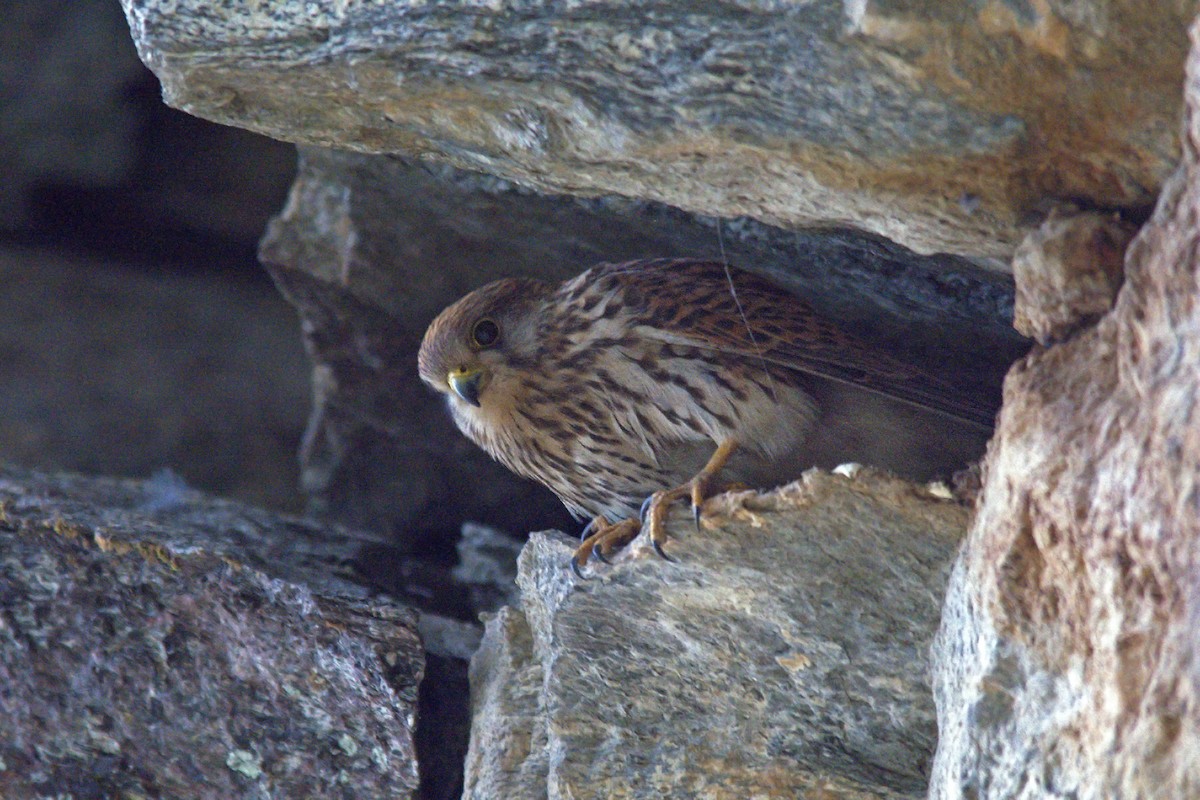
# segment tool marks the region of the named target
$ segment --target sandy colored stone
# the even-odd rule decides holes
[[[1122,282],[1125,250],[1136,232],[1135,227],[1113,215],[1065,212],[1053,214],[1017,248],[1012,262],[1016,294],[1013,325],[1018,331],[1044,345],[1064,338],[1085,326],[1093,324],[1111,309]]]
[[[504,607],[488,620],[486,638],[471,661],[470,678],[472,701],[472,737],[465,767],[464,798],[511,797],[547,797],[548,758],[545,720],[538,713],[543,686],[543,669],[534,657],[532,635],[525,617],[518,608]]]
[[[296,1],[275,3],[123,0],[140,56],[161,79],[167,103],[191,113],[286,140],[359,151],[430,157],[549,192],[583,195],[620,194],[725,218],[747,216],[778,227],[855,226],[924,252],[949,252],[978,257],[1001,269],[1046,201],[1078,199],[1102,208],[1147,207],[1177,158],[1178,83],[1191,4],[1121,0],[956,3],[873,0],[732,4],[656,3],[652,14],[632,3],[447,4],[346,2],[326,7]]]
[[[1200,796],[1200,683],[1197,679],[1197,634],[1200,609],[1200,435],[1196,400],[1200,393],[1200,263],[1200,28],[1192,27],[1193,48],[1185,80],[1184,159],[1125,258],[1125,281],[1112,310],[1094,327],[1026,359],[1009,375],[1001,419],[984,468],[984,488],[976,517],[951,581],[934,660],[940,734],[931,798],[1183,798]]]
[[[588,567],[593,579],[581,583],[567,568],[573,542],[557,534],[535,534],[520,557],[522,605],[491,618],[471,671],[474,718],[464,797],[636,798],[667,797],[742,798],[882,798],[923,797],[936,734],[926,661],[948,568],[967,521],[967,509],[920,486],[865,470],[851,470],[845,475],[814,471],[774,493],[728,495],[709,502],[700,532],[681,507],[670,517],[668,550],[677,562],[664,562],[640,539],[611,566]]]

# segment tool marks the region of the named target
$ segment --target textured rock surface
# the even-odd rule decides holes
[[[493,797],[549,797],[547,788],[550,758],[543,695],[545,674],[541,663],[535,655],[533,639],[526,616],[517,607],[504,607],[488,621],[485,639],[470,663],[470,678],[473,734],[466,762],[464,800]]]
[[[432,171],[397,160],[306,149],[289,205],[267,232],[261,257],[301,314],[316,367],[316,406],[303,455],[306,485],[333,514],[379,530],[396,530],[410,542],[421,536],[451,542],[463,520],[482,520],[514,532],[568,523],[558,503],[545,492],[513,478],[455,431],[441,402],[415,376],[415,354],[426,325],[446,304],[486,281],[515,273],[559,281],[598,261],[674,255],[721,258],[761,272],[812,301],[822,311],[894,354],[937,371],[965,392],[986,398],[998,393],[1000,374],[1025,346],[1011,330],[1011,286],[954,258],[924,258],[871,237],[844,232],[793,234],[743,220],[721,226],[654,204],[609,199],[586,201],[533,195],[504,182],[442,168]],[[962,450],[941,424],[920,445],[929,453]]]
[[[493,528],[468,523],[463,526],[462,536],[456,547],[460,559],[452,572],[455,580],[467,587],[472,599],[472,607],[484,611],[496,611],[506,604],[515,605],[519,600],[516,578],[516,565],[522,543]]]
[[[1200,654],[1196,640],[1200,617],[1200,431],[1196,399],[1200,392],[1200,283],[1200,29],[1192,27],[1193,47],[1185,87],[1184,162],[1167,185],[1153,217],[1132,244],[1125,260],[1125,282],[1112,311],[1093,328],[1027,359],[1014,370],[1006,383],[1004,410],[984,469],[984,489],[976,519],[954,572],[934,656],[940,735],[931,798],[1179,798],[1200,796]]]
[[[364,548],[387,544],[383,537],[338,525],[278,514],[231,501],[213,498],[188,486],[167,472],[146,481],[89,477],[67,473],[51,474],[0,464],[0,497],[25,517],[37,520],[54,520],[85,530],[102,530],[106,541],[125,549],[147,540],[171,552],[187,553],[201,550],[231,560],[324,595],[362,599],[370,597],[373,590],[361,582],[352,562]]]
[[[273,575],[302,580],[321,589],[362,595],[362,589],[338,578],[328,554],[344,548],[333,535],[311,548],[320,528],[183,492],[170,495],[136,482],[43,476],[5,468],[0,474],[0,709],[5,734],[0,742],[0,794],[6,798],[61,797],[326,797],[389,798],[414,796],[418,780],[413,738],[414,712],[423,662],[414,613],[396,606],[350,598],[334,599]],[[248,554],[268,568],[270,575],[231,559],[231,551]]]
[[[951,3],[884,0],[714,4],[606,2],[598,3],[447,4],[346,2],[327,8],[299,2],[275,3],[269,11],[244,0],[214,6],[195,0],[122,0],[141,56],[161,79],[167,103],[204,117],[288,140],[371,152],[427,155],[551,192],[637,196],[720,217],[746,216],[784,227],[851,224],[924,252],[949,252],[1008,260],[1030,212],[1056,197],[1105,208],[1146,206],[1176,160],[1177,87],[1192,3],[1127,0]]]
[[[683,508],[671,516],[669,551],[679,562],[665,563],[639,542],[585,583],[565,569],[573,544],[558,535],[534,534],[519,564],[522,608],[505,610],[489,621],[483,646],[472,663],[473,730],[464,797],[622,798],[676,796],[727,798],[812,796],[854,798],[923,796],[936,733],[926,659],[950,562],[967,522],[967,510],[909,483],[865,471],[852,477],[813,471],[796,483],[768,495],[746,493],[710,500],[702,531],[694,532]]]
[[[1111,309],[1123,279],[1123,265],[1125,250],[1136,231],[1134,227],[1112,216],[1093,213],[1069,214],[1053,214],[1018,247],[1012,262],[1016,289],[1013,325],[1017,330],[1044,345],[1063,339],[1083,327],[1094,323]]]

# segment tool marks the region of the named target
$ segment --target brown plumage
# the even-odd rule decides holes
[[[858,424],[849,404],[873,406],[870,397],[881,393],[985,428],[992,423],[991,411],[956,402],[937,379],[882,355],[845,334],[799,299],[756,276],[718,263],[686,260],[657,260],[597,266],[557,286],[521,279],[503,279],[473,292],[446,309],[430,324],[419,353],[421,379],[447,395],[454,420],[465,434],[511,470],[545,484],[579,517],[604,518],[599,527],[635,516],[645,497],[659,490],[686,485],[708,464],[711,472],[756,485],[783,483],[815,463],[856,458],[853,434],[837,433]],[[705,474],[693,493],[694,503],[702,500],[713,475]],[[859,400],[847,400],[846,387],[857,387]],[[727,445],[714,463],[709,463],[719,445]],[[681,490],[661,498],[665,503],[686,492]],[[602,555],[614,543],[600,538]],[[615,537],[626,541],[636,526]],[[660,524],[665,508],[650,516]],[[586,561],[591,545],[578,554]]]

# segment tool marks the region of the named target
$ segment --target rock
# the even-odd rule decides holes
[[[469,677],[472,702],[472,735],[466,761],[464,799],[499,797],[549,797],[547,786],[550,770],[545,714],[538,706],[543,703],[544,673],[540,660],[534,656],[532,635],[525,615],[516,607],[503,607],[488,621],[486,637],[471,662]]]
[[[404,607],[362,599],[363,590],[338,576],[332,553],[347,550],[353,535],[180,491],[171,499],[137,482],[41,475],[0,467],[0,710],[6,733],[0,745],[0,792],[5,798],[186,796],[203,798],[299,796],[414,797],[418,785],[414,735],[417,690],[424,668],[414,613]]]
[[[725,218],[744,216],[784,228],[854,225],[922,252],[949,252],[982,258],[1001,270],[1046,201],[1075,199],[1100,208],[1145,208],[1176,160],[1177,87],[1191,5],[1130,0],[952,4],[887,0],[730,4],[658,3],[652,13],[630,3],[453,4],[347,2],[328,8],[283,2],[264,14],[256,3],[226,3],[217,10],[199,0],[122,0],[140,56],[160,77],[167,103],[197,115],[285,140],[366,152],[425,156],[509,179],[542,191],[592,196],[618,193]]]
[[[434,613],[420,613],[418,624],[418,628],[427,653],[442,657],[461,660],[465,666],[480,644],[482,629],[480,625],[450,618]]]
[[[496,529],[468,522],[463,526],[462,535],[456,545],[459,560],[452,573],[455,580],[466,586],[472,597],[472,607],[487,612],[495,611],[507,604],[513,605],[519,602],[516,579],[517,560],[521,549],[522,542]]]
[[[535,534],[520,557],[521,606],[493,615],[471,668],[473,723],[464,797],[731,797],[923,797],[937,731],[928,682],[927,655],[949,566],[969,515],[965,508],[909,483],[862,469],[853,478],[810,470],[800,481],[770,494],[735,493],[710,500],[699,532],[682,507],[670,516],[668,551],[677,562],[663,562],[640,538],[610,566],[599,565],[588,582],[578,582],[566,567],[574,542],[557,534]]]
[[[325,596],[367,599],[374,592],[358,575],[353,562],[363,549],[387,545],[385,537],[334,524],[284,515],[209,496],[164,473],[148,481],[90,477],[68,473],[51,474],[0,464],[0,501],[7,501],[22,517],[55,521],[85,530],[102,529],[107,543],[124,551],[148,540],[169,552],[187,553],[199,551],[226,558]]]
[[[539,196],[508,183],[447,168],[430,169],[398,160],[306,148],[288,206],[267,232],[261,251],[263,261],[302,316],[310,353],[316,362],[316,404],[303,454],[305,485],[326,512],[357,525],[396,532],[415,553],[449,548],[464,521],[477,521],[515,531],[571,525],[558,502],[545,491],[513,477],[467,441],[452,425],[442,401],[419,382],[415,370],[416,352],[426,325],[443,307],[480,284],[508,274],[558,281],[599,261],[673,255],[721,258],[760,272],[801,295],[848,328],[902,358],[938,372],[968,395],[985,399],[997,396],[1001,374],[1027,345],[1011,331],[1011,285],[958,259],[921,257],[877,239],[845,231],[793,233],[742,220],[719,224],[654,204],[610,198],[587,200]],[[943,424],[920,426],[921,445],[927,453],[941,454],[949,473],[983,452],[979,434],[964,447]]]
[[[1194,26],[1185,89],[1183,163],[1165,187],[1153,216],[1128,249],[1124,282],[1113,308],[1095,326],[1022,361],[1007,378],[1003,411],[984,468],[984,486],[977,515],[954,571],[934,652],[934,674],[941,732],[930,798],[1185,798],[1200,794],[1200,684],[1197,680],[1197,626],[1200,621],[1200,442],[1196,398],[1200,393],[1200,296],[1197,290],[1200,198],[1200,27]]]
[[[1132,225],[1113,216],[1094,213],[1053,213],[1039,229],[1028,236],[1017,249],[1012,263],[1016,293],[1014,328],[1044,345],[1068,336],[1085,326],[1091,325],[1111,309],[1122,281],[1125,250],[1136,231]]]

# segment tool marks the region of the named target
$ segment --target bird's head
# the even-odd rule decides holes
[[[487,285],[470,293],[441,312],[430,325],[424,337],[418,356],[420,378],[438,391],[448,394],[453,401],[479,407],[488,402],[489,392],[502,388],[514,393],[522,383],[521,366],[530,362],[537,350],[537,322],[551,287],[535,280],[508,278]]]

